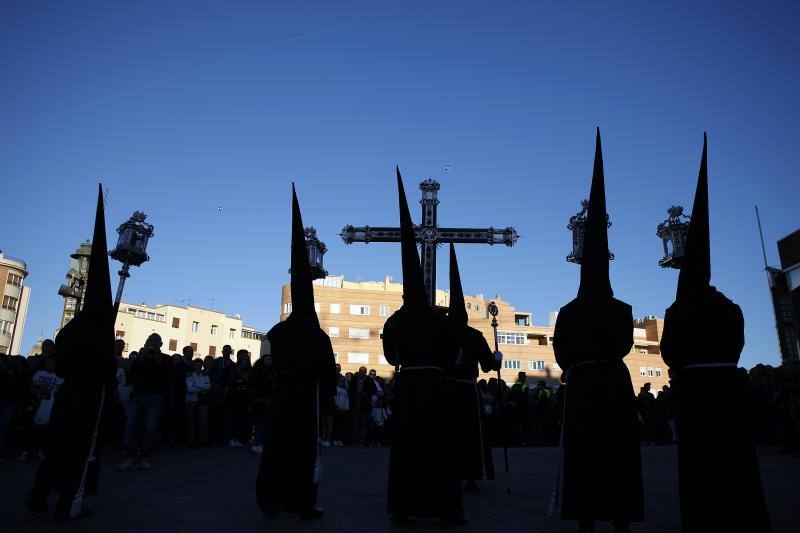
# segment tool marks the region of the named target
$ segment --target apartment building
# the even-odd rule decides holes
[[[20,349],[30,297],[30,287],[24,285],[24,279],[29,275],[25,261],[4,255],[0,250],[0,353],[19,355]]]
[[[344,372],[355,371],[362,365],[376,370],[380,375],[387,376],[394,371],[383,356],[382,329],[387,318],[402,305],[402,284],[394,283],[388,275],[383,281],[349,282],[343,276],[331,276],[314,281],[315,308],[322,328],[330,337],[336,357]],[[526,371],[529,381],[544,379],[554,383],[560,380],[561,370],[555,360],[553,348],[555,313],[550,313],[548,326],[534,325],[532,313],[520,310],[498,296],[488,300],[482,293],[473,296],[465,295],[469,324],[482,332],[493,348],[494,336],[487,305],[493,300],[498,307],[498,341],[500,350],[504,353],[503,374],[505,380],[513,381],[519,371]],[[647,316],[633,323],[634,346],[625,361],[630,370],[635,392],[647,381],[656,389],[668,383],[667,368],[660,357],[659,344],[664,321],[654,316]],[[291,311],[291,294],[289,284],[282,286],[281,319],[285,319]],[[437,290],[436,305],[446,308],[449,304],[449,291]]]

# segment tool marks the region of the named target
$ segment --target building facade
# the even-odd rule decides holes
[[[780,267],[767,267],[768,278],[776,322],[776,328],[782,361],[800,361],[800,230],[798,230],[778,241],[777,245],[780,259]]]
[[[157,305],[152,307],[142,304],[138,305],[121,302],[115,325],[115,337],[126,341],[124,356],[141,348],[150,334],[155,333],[160,334],[163,344],[162,353],[180,353],[185,346],[191,346],[198,357],[210,356],[216,357],[221,355],[223,346],[229,344],[235,352],[243,348],[250,353],[253,362],[264,353],[268,352],[265,334],[245,325],[238,315],[230,316],[222,312],[190,306]]]
[[[388,275],[382,282],[348,282],[341,276],[331,276],[314,281],[315,306],[321,327],[330,337],[337,360],[344,372],[354,372],[361,366],[375,369],[379,375],[388,376],[395,370],[383,357],[382,329],[386,319],[402,305],[402,284],[394,283]],[[498,335],[499,349],[504,353],[503,379],[511,383],[520,371],[526,372],[530,382],[543,379],[555,384],[560,380],[561,370],[555,361],[553,342],[555,313],[550,313],[548,326],[534,325],[532,313],[518,310],[498,296],[491,300],[485,298],[483,294],[465,295],[469,324],[483,333],[493,348],[494,334],[487,305],[493,300],[498,307]],[[635,392],[647,381],[656,389],[668,383],[667,368],[660,356],[659,344],[663,327],[663,320],[652,315],[633,323],[634,347],[625,360],[630,370]],[[281,320],[286,319],[291,311],[291,293],[289,284],[282,286],[282,299]],[[436,290],[436,305],[446,308],[449,304],[449,291]]]
[[[0,250],[0,353],[19,355],[20,349],[30,297],[30,287],[24,286],[24,280],[28,274],[27,266],[24,261],[6,256]]]

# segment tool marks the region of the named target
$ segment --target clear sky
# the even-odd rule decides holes
[[[152,260],[134,271],[125,291],[126,301],[171,304],[181,302],[241,314],[247,324],[266,331],[279,317],[280,286],[287,281],[290,233],[290,182],[295,179],[306,225],[314,225],[329,248],[326,269],[349,279],[378,280],[388,273],[400,281],[399,245],[344,245],[337,235],[345,224],[395,225],[398,220],[393,166],[400,164],[411,199],[418,198],[417,182],[432,176],[442,182],[439,222],[443,225],[515,226],[522,236],[517,247],[462,246],[458,249],[465,292],[501,295],[540,323],[577,293],[578,268],[564,260],[572,245],[565,224],[589,192],[596,125],[603,135],[611,246],[616,255],[611,271],[616,296],[632,305],[636,316],[660,315],[673,300],[677,275],[656,265],[663,251],[654,231],[672,203],[691,207],[704,131],[708,131],[713,283],[743,308],[747,325],[743,365],[780,360],[753,207],[760,206],[769,261],[777,264],[776,240],[800,227],[798,214],[800,11],[797,2],[584,2],[528,1],[506,2],[278,2],[80,2],[8,0],[0,4],[0,165],[4,253],[28,261],[32,296],[24,340],[25,353],[40,334],[52,336],[64,301],[56,294],[68,267],[68,255],[91,234],[97,181],[110,189],[107,217],[110,244],[116,242],[115,228],[136,209],[145,210],[156,229],[149,250]],[[440,251],[439,286],[446,289],[448,257]]]

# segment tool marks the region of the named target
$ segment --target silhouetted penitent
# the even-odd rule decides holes
[[[113,313],[106,241],[102,187],[98,191],[97,207],[84,306],[67,325],[62,328],[55,340],[56,374],[65,380],[58,392],[51,417],[51,432],[45,458],[39,467],[34,484],[26,503],[29,509],[36,512],[47,512],[47,496],[54,490],[61,491],[55,510],[55,519],[62,520],[84,516],[86,512],[82,505],[84,493],[96,492],[96,477],[90,484],[90,476],[97,476],[97,461],[100,449],[96,444],[96,436],[104,408],[109,406],[106,400],[116,387],[114,350]],[[89,473],[90,464],[93,472]]]
[[[486,473],[487,479],[494,479],[494,469],[487,437],[484,433],[481,421],[481,412],[476,380],[479,374],[478,364],[485,373],[500,369],[501,358],[494,355],[482,333],[468,325],[468,319],[454,245],[450,243],[450,297],[448,317],[453,338],[456,346],[456,358],[445,366],[449,421],[452,426],[452,432],[456,445],[452,451],[457,465],[457,474],[460,480],[467,481],[470,487]]]
[[[412,223],[400,174],[398,169],[397,178],[399,197],[403,282],[403,305],[385,322],[383,342],[385,356],[388,362],[401,368],[396,378],[394,396],[388,491],[388,510],[395,522],[405,522],[411,517],[439,517],[448,522],[461,521],[463,507],[459,483],[455,470],[453,451],[457,445],[447,424],[444,368],[455,359],[454,345],[449,335],[441,335],[448,328],[447,319],[428,305]]]
[[[560,310],[554,332],[554,349],[557,362],[566,374],[566,389],[563,437],[564,468],[562,518],[579,520],[581,531],[592,531],[595,520],[613,520],[618,531],[627,531],[630,522],[643,520],[643,490],[636,404],[629,371],[623,361],[633,345],[633,321],[631,306],[614,298],[609,278],[609,259],[603,165],[599,129],[597,135],[594,168],[582,256],[580,286],[577,297]]]
[[[744,320],[740,308],[711,285],[707,160],[707,147],[705,137],[687,244],[687,261],[680,273],[675,302],[667,309],[661,345],[662,358],[671,368],[678,438],[679,477],[682,529],[686,533],[716,531],[743,531],[758,533],[771,531],[752,431],[754,401],[749,378],[737,365],[744,342]],[[709,389],[724,390],[724,394],[711,393]],[[718,332],[711,340],[708,331]]]
[[[316,507],[319,476],[321,470],[318,442],[319,402],[331,402],[336,391],[334,355],[329,337],[321,330],[315,310],[312,281],[300,210],[293,186],[291,264],[291,286],[292,310],[289,317],[272,328],[266,336],[270,342],[274,371],[276,375],[272,402],[273,418],[273,430],[265,442],[256,485],[257,503],[265,515],[271,516],[280,511],[297,514],[302,518],[314,518],[322,515],[322,511]]]

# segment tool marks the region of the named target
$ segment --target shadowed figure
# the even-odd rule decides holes
[[[494,479],[494,469],[491,452],[481,419],[482,416],[477,388],[478,364],[484,372],[498,371],[502,362],[502,356],[499,352],[493,353],[481,332],[469,326],[455,249],[451,242],[450,247],[450,299],[448,317],[452,335],[456,345],[456,358],[444,367],[446,378],[446,394],[448,402],[448,420],[455,447],[452,451],[457,467],[457,474],[459,479],[467,482],[467,488],[475,488],[475,480],[482,479],[485,471],[487,479]]]
[[[316,506],[319,476],[321,469],[318,440],[320,401],[331,401],[336,391],[335,359],[329,336],[321,330],[314,307],[313,286],[300,210],[293,187],[291,263],[291,286],[292,312],[286,320],[275,325],[266,335],[271,347],[272,366],[276,377],[272,397],[272,430],[265,438],[260,466],[256,483],[256,497],[258,505],[266,516],[273,516],[279,511],[300,515],[301,519],[318,518],[323,512]]]
[[[56,374],[65,380],[57,393],[52,413],[50,435],[45,458],[39,466],[33,487],[26,501],[27,508],[35,512],[47,512],[47,496],[56,489],[60,493],[55,510],[55,519],[64,520],[85,516],[89,511],[82,506],[84,494],[96,488],[97,464],[100,450],[96,443],[96,436],[104,408],[111,408],[108,399],[116,387],[116,366],[113,325],[114,319],[108,263],[102,191],[99,187],[91,253],[83,308],[59,332],[55,341]]]
[[[581,532],[593,531],[595,521],[613,521],[616,531],[628,531],[629,523],[643,520],[643,489],[636,403],[629,371],[623,361],[633,345],[633,321],[631,306],[614,298],[609,277],[609,260],[602,152],[598,127],[594,167],[582,255],[580,286],[577,297],[559,311],[554,334],[554,348],[556,360],[566,374],[563,440],[563,487],[562,518],[578,520]]]
[[[428,305],[412,223],[400,174],[398,168],[397,177],[399,196],[403,281],[403,306],[385,322],[383,339],[384,353],[388,362],[401,368],[395,380],[388,488],[388,509],[394,522],[401,523],[409,522],[409,517],[439,517],[447,524],[463,522],[463,506],[458,478],[455,469],[453,452],[458,443],[454,442],[447,425],[443,421],[447,420],[444,368],[455,359],[455,349],[448,331],[447,319]]]
[[[704,145],[687,242],[686,262],[680,272],[676,300],[666,311],[661,347],[662,357],[671,370],[678,441],[678,461],[682,530],[687,533],[713,531],[745,531],[759,533],[771,531],[753,436],[753,392],[747,373],[737,365],[744,342],[744,319],[740,308],[711,285],[707,160],[707,143],[704,135]],[[726,392],[723,394],[708,394],[709,386]],[[722,333],[710,337],[708,331]]]

